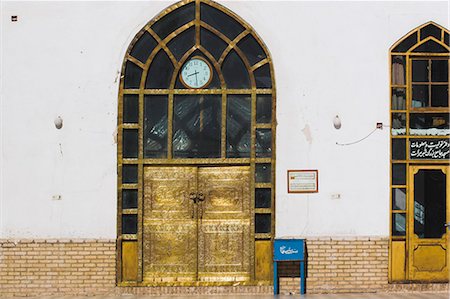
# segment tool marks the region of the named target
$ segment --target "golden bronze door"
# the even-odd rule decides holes
[[[250,170],[248,166],[225,167],[144,167],[144,193],[143,276],[144,282],[150,283],[191,284],[222,282],[249,281],[251,277],[251,256],[252,244],[250,236],[251,221],[250,188]]]
[[[410,189],[409,204],[413,213],[410,213],[409,220],[409,279],[413,281],[449,281],[449,268],[447,264],[448,258],[448,233],[445,225],[450,220],[449,203],[449,180],[448,176],[449,170],[449,166],[410,166]]]

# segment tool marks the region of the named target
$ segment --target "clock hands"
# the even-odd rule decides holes
[[[198,70],[197,72],[196,70],[195,72],[187,76],[189,77],[195,75],[196,81],[196,85],[198,85],[198,81],[197,74],[199,74]]]

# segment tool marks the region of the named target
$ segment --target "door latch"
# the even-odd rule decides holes
[[[446,227],[450,227],[450,222],[446,223],[443,225]]]

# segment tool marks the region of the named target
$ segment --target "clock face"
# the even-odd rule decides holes
[[[193,57],[184,64],[181,71],[180,77],[183,84],[188,88],[196,88],[194,89],[202,88],[206,86],[211,82],[212,76],[212,69],[210,65],[207,61],[200,57]]]

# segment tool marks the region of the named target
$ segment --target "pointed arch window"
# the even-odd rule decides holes
[[[141,229],[143,197],[143,168],[148,165],[182,165],[191,164],[249,165],[252,173],[251,183],[254,190],[251,201],[255,203],[255,193],[264,200],[264,208],[259,204],[255,204],[253,218],[265,221],[255,221],[255,240],[270,241],[273,236],[274,225],[273,216],[274,200],[275,86],[272,61],[267,48],[250,25],[224,7],[210,0],[190,0],[174,4],[152,20],[137,34],[127,50],[122,69],[119,98],[118,168],[119,202],[118,231],[119,242],[129,240],[123,247],[127,250],[137,250],[136,262],[141,268],[142,233]],[[189,87],[180,76],[184,67],[193,59],[200,59],[210,66],[210,80],[200,88]],[[139,281],[140,270],[132,273],[125,273],[126,280]],[[258,279],[270,277],[270,272],[265,269]],[[270,247],[265,243],[261,246],[270,251]],[[119,270],[124,264],[119,262]]]

